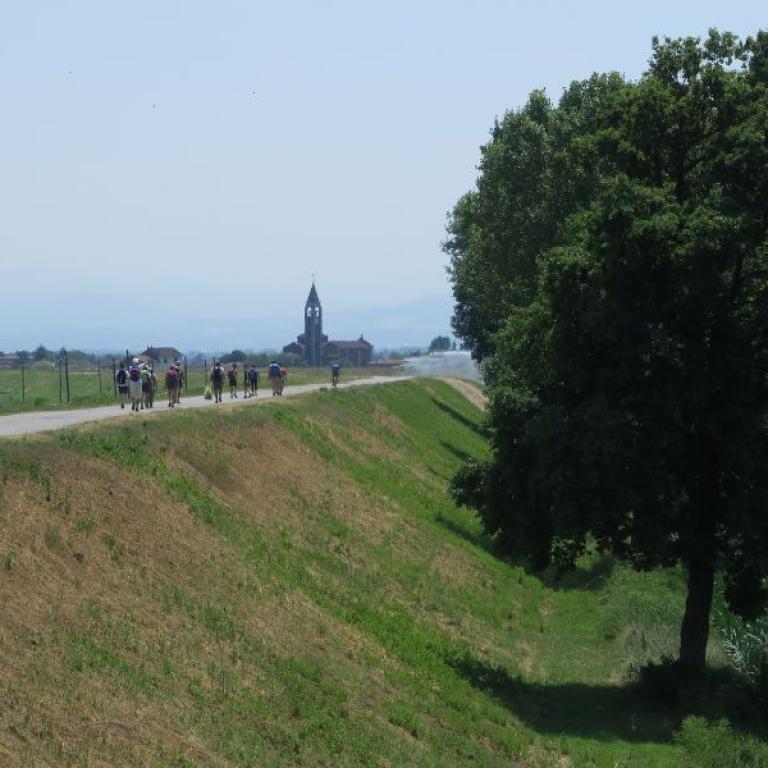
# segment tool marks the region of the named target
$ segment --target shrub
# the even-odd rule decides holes
[[[681,747],[684,757],[683,768],[735,768],[740,765],[746,768],[768,768],[768,748],[754,739],[736,734],[725,719],[710,725],[705,719],[698,717],[689,717],[684,720],[681,728],[675,737],[676,743]]]
[[[719,629],[723,639],[723,649],[732,666],[748,680],[754,694],[764,709],[768,711],[768,617],[764,617],[753,622],[747,622],[729,613],[723,612],[718,616]]]

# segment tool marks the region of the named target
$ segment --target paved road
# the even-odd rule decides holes
[[[152,417],[159,413],[168,412],[176,413],[186,410],[204,407],[228,407],[251,404],[255,401],[272,400],[271,388],[259,389],[257,398],[244,399],[241,392],[239,399],[230,399],[226,392],[224,402],[218,405],[202,396],[182,397],[182,403],[171,412],[162,396],[157,400],[154,409],[141,411],[137,414],[131,411],[129,405],[123,410],[118,405],[104,406],[73,410],[46,411],[19,413],[0,417],[0,437],[8,437],[56,430],[84,423],[119,418]],[[375,376],[367,378],[353,380],[339,384],[339,389],[380,384],[406,380],[410,376]],[[285,386],[283,397],[297,396],[329,387],[328,383]]]

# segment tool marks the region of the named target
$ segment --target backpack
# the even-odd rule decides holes
[[[141,377],[140,376],[140,372],[138,366],[132,365],[129,369],[129,377],[132,382],[139,382]]]
[[[118,385],[122,386],[126,384],[127,379],[127,375],[126,371],[121,369],[117,373],[117,377],[116,375]]]
[[[172,367],[167,370],[166,375],[166,386],[171,387],[177,387],[179,379],[178,372],[175,368]]]
[[[274,363],[269,366],[269,375],[272,377],[281,377],[281,371],[280,366],[276,363]]]
[[[224,374],[223,370],[219,367],[214,367],[212,374],[212,379],[215,384],[220,384],[223,382]]]

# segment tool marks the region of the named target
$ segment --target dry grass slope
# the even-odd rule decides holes
[[[166,416],[0,443],[0,766],[346,766],[675,765],[678,757],[662,718],[636,710],[621,685],[629,622],[642,634],[644,614],[651,616],[657,636],[676,629],[680,577],[659,574],[646,581],[623,572],[593,590],[552,588],[493,557],[473,515],[455,507],[446,493],[447,482],[465,454],[483,455],[482,413],[450,384],[429,379],[388,385],[367,391],[324,392],[290,403]]]

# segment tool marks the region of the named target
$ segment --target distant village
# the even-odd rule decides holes
[[[367,367],[373,362],[374,346],[361,335],[358,339],[348,340],[330,339],[323,331],[322,307],[316,287],[313,281],[306,301],[303,315],[304,331],[297,336],[296,340],[282,347],[283,356],[291,355],[293,361],[316,367],[336,362],[355,367]],[[60,351],[49,350],[42,346],[33,351],[8,354],[0,353],[0,368],[16,368],[19,364],[48,362],[54,365],[60,364],[66,355],[71,362],[96,362],[97,358],[106,360],[109,356],[86,353],[78,350]],[[151,362],[157,365],[166,365],[185,358],[185,354],[174,346],[149,346],[140,352],[125,351],[125,358],[137,356],[142,362]],[[258,362],[265,354],[247,354],[233,349],[232,353],[220,356],[223,362],[239,362],[238,357],[247,357],[249,361]]]
[[[407,347],[380,351],[378,358],[374,359],[374,345],[361,334],[357,339],[332,339],[323,332],[323,310],[316,286],[313,281],[304,306],[303,319],[304,330],[292,341],[282,346],[282,354],[269,351],[261,352],[247,352],[237,349],[221,354],[217,357],[222,363],[245,362],[265,366],[274,355],[288,365],[326,366],[334,362],[351,367],[365,367],[370,366],[391,367],[406,357],[417,357],[425,353],[456,350],[456,343],[448,336],[436,336],[426,347]],[[33,350],[21,350],[14,352],[0,352],[0,370],[30,367],[50,367],[55,369],[67,366],[72,370],[108,369],[114,363],[137,357],[143,362],[166,366],[177,361],[197,365],[212,363],[215,357],[198,352],[187,354],[173,346],[148,346],[142,350],[118,350],[107,352],[88,352],[77,349],[48,349],[41,344]]]

